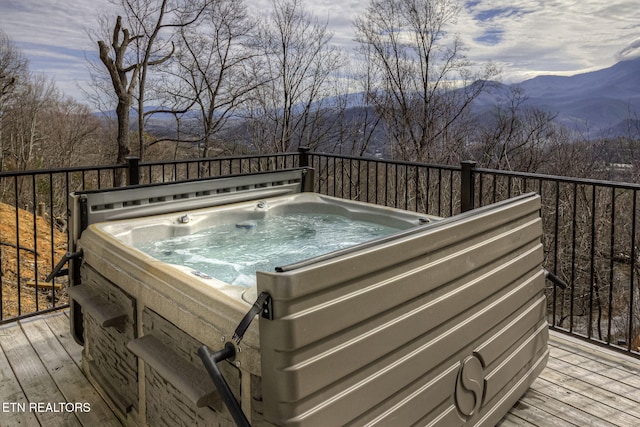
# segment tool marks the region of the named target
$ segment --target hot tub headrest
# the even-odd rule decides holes
[[[277,171],[244,174],[168,183],[140,185],[110,189],[76,192],[70,194],[71,218],[73,241],[80,237],[81,232],[90,224],[120,219],[124,219],[168,213],[278,196],[306,191],[312,191],[314,187],[312,168],[296,168]]]

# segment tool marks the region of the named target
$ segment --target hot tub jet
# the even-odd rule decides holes
[[[236,228],[250,230],[248,229],[253,229],[257,227],[257,223],[254,221],[244,221],[242,222],[236,223]]]

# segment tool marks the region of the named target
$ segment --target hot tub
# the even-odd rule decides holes
[[[420,214],[324,196],[313,193],[299,193],[267,199],[238,203],[180,213],[174,213],[145,218],[105,222],[93,227],[105,238],[116,238],[121,244],[134,249],[133,254],[145,264],[179,270],[181,281],[197,278],[208,287],[213,287],[230,297],[252,303],[256,300],[256,271],[268,271],[281,270],[287,266],[390,236],[400,231],[418,227],[438,219]]]
[[[446,219],[304,192],[311,187],[307,169],[178,184],[73,195],[75,252],[82,255],[71,263],[74,278],[70,292],[75,305],[72,327],[78,340],[84,343],[83,368],[108,399],[126,425],[234,425],[233,419],[196,353],[203,344],[214,350],[233,345],[234,359],[220,363],[220,370],[247,419],[254,425],[336,426],[341,425],[494,425],[522,395],[545,365],[548,354],[538,195],[531,194]],[[284,238],[303,242],[303,249],[291,257],[258,266],[253,281],[231,279],[191,260],[205,254],[187,250],[187,263],[176,263],[173,252],[181,251],[184,238],[208,232],[209,247],[223,240],[239,247],[243,238],[263,239],[259,228],[276,216],[290,223],[293,214],[304,225],[305,215],[329,221],[348,221],[347,230],[361,223],[380,231],[339,249],[315,242],[322,229],[303,226]],[[259,317],[234,342],[231,336],[258,296],[268,297]],[[251,255],[262,259],[266,248]],[[229,259],[214,262],[228,267]],[[327,250],[312,251],[315,244]]]

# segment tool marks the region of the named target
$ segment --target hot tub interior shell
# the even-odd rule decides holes
[[[278,174],[261,174],[190,183],[209,202],[199,201],[190,207],[169,201],[169,196],[150,196],[179,208],[147,219],[126,219],[145,215],[144,202],[126,202],[133,194],[163,192],[170,186],[134,189],[116,194],[108,192],[73,194],[76,251],[82,249],[82,259],[71,262],[74,278],[70,294],[77,305],[71,327],[84,343],[82,368],[110,401],[126,425],[234,425],[195,351],[203,344],[215,351],[231,340],[231,336],[257,293],[267,292],[271,299],[270,319],[258,317],[244,336],[233,361],[219,364],[230,386],[252,425],[495,425],[527,389],[545,365],[548,354],[539,196],[531,194],[445,219],[430,218],[430,222],[419,221],[424,215],[302,192],[310,187],[305,169]],[[123,243],[132,235],[127,226],[143,220],[145,234],[178,232],[216,218],[253,216],[256,200],[266,200],[273,209],[325,209],[405,224],[405,232],[274,272],[257,272],[257,286],[249,291],[198,277],[184,269],[159,262]],[[192,217],[191,225],[178,223],[178,218],[186,213]],[[168,216],[174,224],[153,229]],[[120,207],[111,220],[106,210]]]

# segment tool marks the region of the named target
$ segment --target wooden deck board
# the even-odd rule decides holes
[[[120,426],[119,422],[115,423],[111,421],[115,416],[84,375],[76,363],[67,352],[46,322],[46,317],[44,322],[39,319],[22,323],[23,331],[36,351],[40,359],[57,385],[64,397],[65,402],[80,404],[89,403],[89,407],[73,412],[82,425],[96,425],[112,427]],[[91,409],[86,411],[83,409]]]
[[[26,405],[28,401],[18,381],[8,360],[3,351],[0,354],[0,387],[0,395],[3,406],[1,410],[0,417],[2,420],[2,425],[9,427],[18,426],[27,426],[34,425],[38,423],[34,414],[26,411],[15,410],[16,405]],[[5,335],[4,328],[0,328],[0,343]]]
[[[572,425],[583,426],[618,426],[623,427],[640,425],[640,411],[638,403],[640,396],[640,361],[617,352],[566,336],[552,332],[550,339],[550,357],[546,368],[528,391],[512,409],[509,415],[498,425],[502,427],[515,425],[512,416],[516,416],[536,426]]]
[[[120,426],[120,422],[81,372],[81,347],[70,337],[68,314],[63,312],[30,319],[0,327],[0,376],[0,398],[5,406],[0,409],[0,425],[4,427],[23,426]],[[585,426],[622,427],[640,425],[640,361],[613,351],[552,332],[550,340],[550,358],[546,368],[528,391],[498,425],[502,427],[562,427]],[[44,403],[89,403],[92,411],[70,413],[14,410],[18,404],[29,406],[29,402]]]
[[[531,388],[512,409],[511,413],[527,419],[537,426],[545,426],[549,425],[554,426],[576,426],[580,427],[593,425],[594,421],[593,416],[560,400],[562,396],[560,395],[551,396],[541,393],[538,390]],[[603,427],[614,427],[617,425],[607,422],[606,420],[598,419],[599,425]]]
[[[39,405],[48,403],[55,404],[59,402],[66,402],[57,385],[38,356],[21,327],[21,322],[3,328],[0,332],[0,344],[16,378],[24,392],[29,404]],[[28,411],[34,413],[40,424],[48,426],[77,426],[81,425],[73,413],[65,412],[57,412],[55,407],[49,410],[46,406],[43,410]]]
[[[68,311],[64,311],[64,315],[54,315],[45,317],[44,319],[59,341],[66,351],[74,361],[79,368],[82,363],[82,347],[76,343],[71,335],[69,328],[69,322]]]

